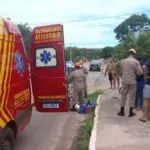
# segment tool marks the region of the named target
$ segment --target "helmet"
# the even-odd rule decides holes
[[[75,67],[80,68],[80,64],[81,63],[77,62],[75,63]]]
[[[134,49],[130,49],[128,52],[128,53],[132,52],[132,53],[136,54],[136,51]]]
[[[78,62],[82,65],[84,62],[81,60]]]

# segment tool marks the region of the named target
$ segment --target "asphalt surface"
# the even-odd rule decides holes
[[[75,112],[61,113],[40,113],[33,109],[33,111],[32,118],[30,123],[26,128],[20,137],[17,138],[16,145],[16,150],[69,150],[72,145],[74,139],[77,135],[78,132],[77,132],[85,117],[84,115],[81,115]],[[99,88],[103,86],[107,79],[103,77],[105,76],[99,72],[89,72],[88,79],[87,77],[88,85],[88,91],[90,92],[94,90],[95,88]],[[88,67],[88,63],[86,66]]]

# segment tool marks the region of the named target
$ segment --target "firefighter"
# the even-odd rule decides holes
[[[83,98],[84,92],[84,84],[85,76],[83,72],[80,68],[80,64],[81,63],[77,62],[75,64],[75,70],[71,72],[70,76],[69,77],[69,82],[73,84],[72,99],[73,104],[71,105],[73,105],[71,109],[71,111],[76,111],[75,106],[76,104],[80,104],[80,106],[83,102],[84,96]]]
[[[127,97],[127,94],[129,94],[130,98],[129,107],[130,105],[129,116],[130,117],[131,117],[135,116],[135,112],[134,114],[133,110],[135,102],[136,88],[136,76],[138,75],[142,75],[142,71],[141,67],[139,63],[135,58],[136,54],[136,51],[133,49],[131,49],[128,51],[129,57],[121,61],[121,73],[122,81],[121,98],[121,109],[119,113],[118,114],[119,116],[123,116],[125,115],[124,113],[124,109]]]
[[[85,76],[84,85],[84,93],[86,99],[88,97],[87,86],[87,81],[88,69],[84,67],[84,61],[82,60],[79,61],[81,69],[83,72]]]

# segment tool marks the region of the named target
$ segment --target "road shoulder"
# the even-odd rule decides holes
[[[89,145],[89,150],[95,150],[96,146],[96,137],[97,129],[98,117],[99,107],[100,99],[101,95],[99,95],[97,99],[97,105],[95,111],[94,123],[91,135]]]
[[[128,117],[128,107],[126,109],[126,115],[125,117],[121,117],[117,116],[117,113],[119,109],[120,97],[120,96],[117,90],[107,90],[101,95],[100,102],[98,106],[98,112],[96,117],[99,119],[94,123],[98,125],[95,125],[96,130],[94,134],[93,132],[94,136],[96,132],[96,136],[95,145],[93,149],[91,145],[91,150],[99,150],[97,149],[106,150],[126,150],[135,149],[140,150],[140,147],[146,150],[148,150],[150,146],[150,123],[143,123],[138,120],[141,115],[141,112],[136,112],[137,115],[135,117],[131,118]],[[128,102],[127,105],[128,106]]]

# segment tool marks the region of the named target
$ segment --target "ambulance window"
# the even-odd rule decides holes
[[[53,67],[57,66],[57,62],[56,51],[55,49],[51,47],[52,48],[40,48],[36,49],[36,67]]]

